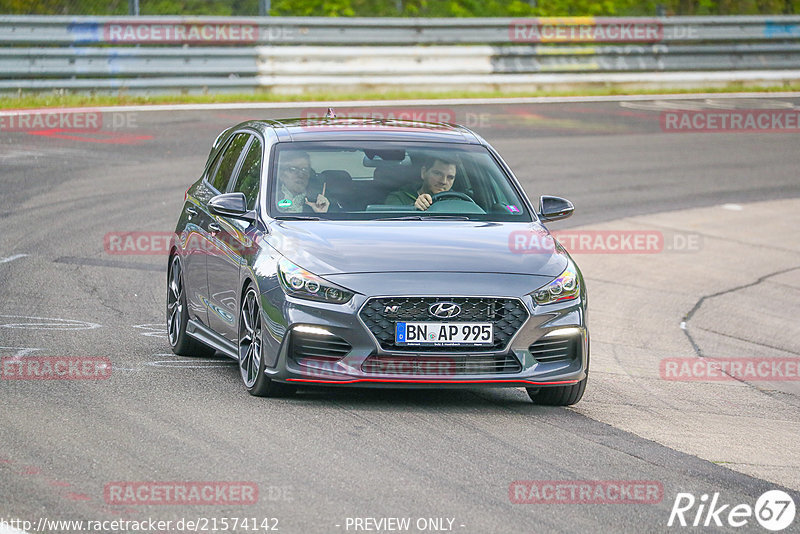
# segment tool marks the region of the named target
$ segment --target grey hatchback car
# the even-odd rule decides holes
[[[568,217],[574,208],[568,200],[544,195],[535,209],[506,163],[486,141],[467,128],[455,125],[388,120],[327,118],[247,121],[223,131],[215,140],[201,178],[188,188],[170,248],[166,312],[170,345],[175,354],[193,356],[221,353],[237,360],[245,388],[255,396],[287,396],[303,385],[352,387],[433,388],[524,387],[535,403],[568,406],[581,400],[588,377],[589,335],[586,323],[586,290],[580,270],[542,223]]]

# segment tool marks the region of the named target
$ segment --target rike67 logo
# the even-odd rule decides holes
[[[691,493],[678,493],[672,507],[667,526],[696,527],[740,527],[749,525],[753,517],[764,528],[771,531],[781,531],[793,524],[796,513],[795,503],[791,496],[782,490],[771,490],[762,494],[757,500],[754,506],[744,503],[734,505],[721,501],[719,492],[715,492],[712,496],[703,493],[698,499]]]

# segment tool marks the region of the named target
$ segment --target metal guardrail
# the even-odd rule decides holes
[[[685,79],[702,84],[702,72],[715,72],[708,80],[797,80],[800,69],[800,16],[673,17],[669,18],[429,19],[154,17],[80,17],[0,16],[0,90],[54,89],[208,90],[251,90],[259,87],[296,92],[309,88],[341,87],[362,88],[443,86],[480,84],[483,88],[502,85],[523,86],[556,83],[580,83],[580,75],[595,84],[605,72],[610,80],[659,79],[658,72],[673,83],[686,73]]]
[[[152,30],[158,27],[183,27],[188,37],[192,27],[199,28],[191,44],[222,44],[364,45],[453,44],[505,44],[524,41],[532,35],[524,30],[536,24],[539,28],[581,26],[608,26],[620,24],[656,25],[660,30],[657,41],[663,43],[701,41],[768,41],[800,38],[800,16],[765,16],[622,18],[589,17],[512,19],[508,18],[439,19],[403,18],[333,18],[266,17],[258,18],[196,17],[84,17],[46,16],[1,16],[0,21],[0,44],[72,45],[97,43],[114,44],[136,43],[157,45],[169,42],[165,34],[157,35]],[[237,31],[233,35],[224,29]],[[624,37],[614,41],[625,42]]]
[[[584,47],[504,47],[495,49],[492,58],[493,72],[509,73],[619,71],[697,71],[787,69],[800,68],[800,43],[756,43],[752,44],[710,45],[632,45]]]
[[[255,49],[223,48],[89,48],[10,48],[0,49],[0,78],[13,78],[108,77],[220,76],[255,76],[258,72],[258,55]]]

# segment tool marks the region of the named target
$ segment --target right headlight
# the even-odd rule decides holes
[[[571,261],[570,261],[567,267],[557,278],[533,292],[531,294],[536,304],[541,305],[549,304],[578,298],[580,291],[580,284],[577,270]]]
[[[291,296],[312,300],[340,304],[344,304],[352,298],[353,293],[327,281],[294,264],[285,258],[281,258],[278,263],[278,273],[281,286],[285,293]]]

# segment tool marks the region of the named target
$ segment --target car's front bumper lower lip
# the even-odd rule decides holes
[[[571,385],[579,382],[580,380],[543,381],[539,382],[530,380],[512,379],[503,380],[499,379],[466,380],[458,379],[438,380],[434,379],[374,378],[364,378],[332,380],[297,378],[287,378],[285,382],[313,385],[371,385],[389,384],[402,385],[421,385],[473,386],[487,385],[495,387],[531,387],[544,386]]]
[[[535,307],[529,297],[521,299],[530,316],[515,334],[502,355],[512,356],[520,363],[518,372],[440,374],[435,372],[408,374],[401,373],[367,372],[362,368],[368,359],[378,357],[402,357],[412,362],[416,357],[421,361],[436,359],[469,358],[471,353],[435,352],[388,352],[383,350],[374,337],[359,319],[360,302],[346,306],[334,306],[294,299],[288,301],[285,310],[288,323],[274,366],[268,366],[265,371],[272,380],[300,385],[406,388],[523,387],[531,388],[573,385],[586,378],[588,366],[588,331],[585,325],[585,312],[583,304],[579,300],[554,306]],[[305,325],[326,330],[348,342],[353,348],[340,360],[317,366],[313,363],[309,366],[301,364],[289,353],[294,328]],[[573,360],[547,363],[536,360],[529,349],[532,343],[555,331],[572,332],[578,339],[578,354]],[[472,356],[478,357],[486,353],[476,353]]]

